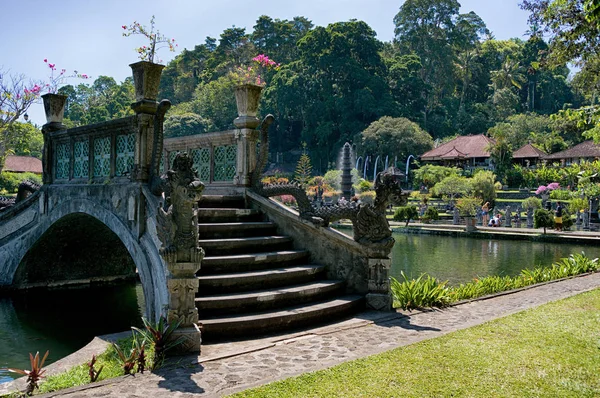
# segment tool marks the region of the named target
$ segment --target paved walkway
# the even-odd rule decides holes
[[[43,396],[80,397],[172,397],[221,396],[276,380],[332,366],[344,362],[439,336],[547,303],[600,287],[600,273],[547,284],[487,299],[461,304],[441,311],[393,313],[366,312],[346,322],[293,335],[274,337],[254,341],[204,346],[202,357],[182,357],[177,365],[154,374],[147,374],[124,377]]]

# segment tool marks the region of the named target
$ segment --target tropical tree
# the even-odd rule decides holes
[[[360,153],[364,153],[372,155],[391,155],[396,156],[400,159],[407,159],[409,155],[419,155],[433,148],[433,141],[430,135],[419,127],[417,124],[405,118],[393,118],[388,116],[384,116],[371,124],[362,132],[355,139]]]
[[[459,176],[450,176],[445,178],[434,186],[432,190],[436,195],[448,198],[451,203],[455,203],[454,202],[455,197],[469,194],[472,190],[472,186],[470,180],[465,177]]]

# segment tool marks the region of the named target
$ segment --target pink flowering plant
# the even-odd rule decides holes
[[[47,59],[44,59],[44,61],[51,70],[48,83],[45,84],[49,94],[50,93],[56,94],[58,90],[62,85],[66,84],[67,80],[71,78],[78,78],[86,80],[91,78],[86,74],[82,74],[75,71],[71,74],[67,74],[66,68],[59,71],[54,63],[49,63]],[[32,90],[37,89],[38,94],[42,87],[35,85]]]
[[[259,54],[251,60],[251,64],[246,66],[237,66],[231,71],[230,76],[234,82],[238,85],[250,84],[260,86],[264,86],[266,83],[264,79],[264,74],[270,70],[279,70],[281,65],[264,54]]]
[[[554,182],[552,183],[551,183],[546,186],[543,185],[539,186],[535,193],[537,194],[535,195],[547,194],[551,193],[549,192],[560,188],[559,183],[555,182]]]
[[[122,35],[126,37],[133,35],[141,35],[149,40],[149,46],[144,45],[135,49],[138,53],[139,57],[142,61],[148,61],[154,63],[155,56],[157,51],[162,48],[169,48],[169,51],[174,52],[177,45],[174,38],[169,39],[167,36],[163,35],[157,30],[155,30],[155,18],[153,14],[150,23],[150,29],[135,21],[130,25],[121,25],[124,31]],[[157,63],[161,63],[162,59],[157,59]]]

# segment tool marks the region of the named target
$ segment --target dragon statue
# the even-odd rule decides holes
[[[336,205],[324,207],[316,207],[310,201],[303,186],[298,183],[264,184],[261,182],[262,172],[266,165],[268,153],[268,130],[274,119],[272,115],[268,115],[261,123],[260,132],[261,145],[256,167],[251,176],[252,187],[255,192],[264,197],[270,197],[284,195],[290,195],[295,198],[299,209],[300,217],[321,226],[328,226],[331,222],[342,219],[348,219],[352,222],[354,234],[354,240],[364,245],[375,247],[385,250],[390,250],[394,243],[391,230],[385,215],[388,205],[392,203],[397,205],[406,204],[407,195],[401,189],[396,175],[390,171],[385,171],[378,174],[375,183],[376,197],[373,204],[359,205]]]
[[[21,182],[18,187],[17,196],[13,198],[0,196],[0,211],[4,210],[24,200],[32,194],[39,190],[41,186],[38,184],[30,180],[26,180]]]

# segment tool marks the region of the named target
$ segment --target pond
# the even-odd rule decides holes
[[[142,309],[144,305],[142,288],[140,284],[130,283],[116,286],[106,287],[36,291],[14,294],[9,297],[0,297],[0,368],[6,367],[30,369],[28,354],[39,351],[41,357],[48,349],[50,352],[46,365],[68,355],[89,343],[94,336],[128,330],[132,325],[141,326]],[[8,382],[20,375],[0,370],[0,383]]]
[[[595,258],[600,256],[600,248],[596,246],[566,243],[562,244],[513,240],[479,239],[434,235],[393,233],[396,242],[391,253],[392,263],[391,275],[397,278],[401,278],[401,270],[409,277],[417,277],[422,273],[426,273],[440,280],[447,280],[451,286],[470,281],[474,278],[495,275],[518,275],[522,269],[530,269],[540,266],[548,266],[562,258],[567,257],[571,254],[585,252],[588,257]]]

